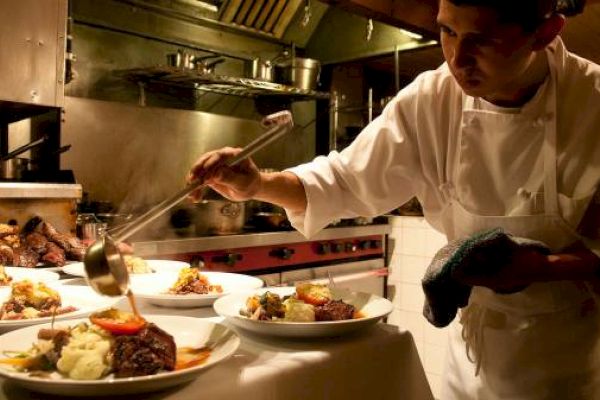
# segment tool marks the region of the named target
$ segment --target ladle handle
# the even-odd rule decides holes
[[[203,182],[199,180],[186,187],[152,208],[148,211],[137,218],[126,227],[116,234],[113,239],[116,242],[124,241],[135,233],[186,198],[189,194],[203,186]],[[241,152],[227,161],[226,165],[230,167],[235,165],[290,131],[293,126],[293,122],[290,115],[284,114],[285,118],[272,122],[274,125],[266,132],[244,147]]]

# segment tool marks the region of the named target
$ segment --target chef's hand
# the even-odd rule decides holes
[[[498,273],[491,275],[482,274],[481,276],[465,275],[460,272],[464,271],[455,271],[452,276],[460,283],[471,286],[483,286],[491,289],[498,293],[514,293],[522,290],[534,282],[548,281],[553,279],[550,275],[549,260],[548,256],[534,249],[522,247],[515,250],[510,260]]]
[[[188,183],[200,180],[204,182],[211,188],[225,197],[233,201],[243,201],[251,199],[258,191],[261,185],[261,178],[260,173],[257,167],[251,159],[246,159],[231,167],[224,165],[228,160],[238,154],[243,149],[237,148],[226,147],[218,150],[208,152],[204,154],[195,162],[190,171],[187,178]],[[195,200],[199,200],[200,191],[196,191],[190,196]]]

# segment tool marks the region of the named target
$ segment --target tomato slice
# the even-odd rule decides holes
[[[140,331],[146,324],[146,320],[133,314],[111,308],[91,315],[90,320],[93,324],[97,325],[115,335],[133,335]]]

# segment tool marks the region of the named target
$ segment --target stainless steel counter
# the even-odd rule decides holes
[[[295,243],[308,241],[329,240],[374,235],[384,235],[390,233],[391,227],[387,224],[378,224],[374,225],[325,228],[315,236],[308,239],[296,231],[256,233],[249,233],[237,235],[221,236],[211,236],[134,242],[133,245],[135,254],[142,257],[160,255],[190,253],[196,252],[237,248]]]

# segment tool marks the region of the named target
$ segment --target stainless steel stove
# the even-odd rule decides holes
[[[387,238],[390,228],[386,222],[374,225],[335,227],[327,228],[308,240],[296,231],[249,233],[237,235],[199,237],[133,242],[135,254],[147,258],[159,258],[185,261],[209,271],[233,272],[249,274],[261,277],[267,285],[292,285],[298,281],[312,281],[326,283],[330,274],[337,285],[385,296]]]

